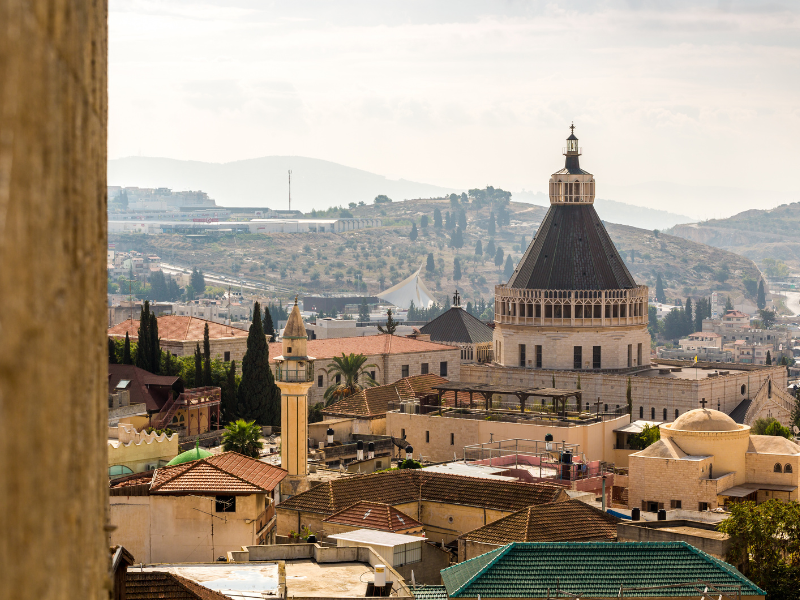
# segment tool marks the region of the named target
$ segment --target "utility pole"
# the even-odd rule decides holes
[[[289,211],[291,211],[291,177],[292,171],[288,169],[288,173],[289,193]]]

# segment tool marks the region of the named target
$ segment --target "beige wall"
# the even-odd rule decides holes
[[[107,514],[107,454],[104,446],[107,432],[106,249],[107,1],[66,0],[46,2],[0,1],[0,250],[0,422],[6,426],[0,440],[0,561],[0,599],[106,599],[109,556],[105,527]]]
[[[768,496],[765,492],[759,492],[759,502],[771,497],[787,500],[798,500],[798,481],[800,469],[800,456],[792,455],[783,455],[747,453],[745,458],[746,468],[746,482],[751,483],[762,483],[795,486],[794,490],[790,492],[774,493]],[[793,468],[791,473],[774,473],[774,467],[777,462],[784,467],[788,464]]]
[[[677,460],[638,456],[634,454],[629,457],[629,471],[628,504],[629,508],[642,508],[642,501],[663,503],[663,508],[669,510],[673,499],[682,501],[681,508],[685,510],[699,510],[699,502],[706,502],[714,509],[717,505],[717,493],[734,485],[734,475],[727,475],[722,480],[708,479],[709,467],[713,458],[698,460]]]
[[[330,419],[308,425],[308,435],[317,449],[320,442],[327,442],[327,437],[326,432],[329,427],[334,430],[334,441],[345,443],[350,441],[353,430],[353,419],[335,418]]]
[[[169,437],[165,434],[158,435],[154,433],[137,432],[131,427],[121,425],[116,428],[109,428],[109,435],[117,434],[118,438],[114,441],[108,440],[108,466],[119,465],[125,466],[131,469],[136,473],[145,471],[148,464],[167,462],[178,455],[178,434],[176,433]]]
[[[428,415],[388,412],[387,417],[387,434],[400,439],[405,432],[406,439],[413,448],[415,457],[420,455],[433,462],[452,460],[455,452],[456,458],[463,458],[463,446],[486,442],[517,438],[543,441],[546,433],[552,433],[557,443],[563,440],[571,444],[578,444],[588,460],[601,460],[611,462],[615,460],[615,435],[613,430],[631,422],[627,414],[616,418],[583,426],[563,427],[525,423],[510,423],[477,419],[441,417],[434,413]],[[454,433],[453,444],[449,442]]]
[[[216,513],[214,497],[152,495],[146,496],[114,496],[110,497],[111,523],[118,528],[111,533],[111,544],[121,544],[132,553],[137,563],[214,562],[229,551],[238,550],[244,545],[256,543],[256,522],[248,523],[244,521],[255,519],[265,510],[265,493],[236,497],[236,513]]]

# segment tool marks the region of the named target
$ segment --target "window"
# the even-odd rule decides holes
[[[627,365],[629,368],[633,366],[632,361],[633,361],[632,350],[632,344],[628,344],[627,351]]]
[[[742,384],[740,390],[742,396],[743,394],[743,397],[746,393],[746,385],[744,384]]]
[[[134,473],[129,467],[122,465],[115,465],[108,468],[108,477],[118,477]]]
[[[655,408],[653,407],[651,407],[651,420],[655,421]]]
[[[230,362],[230,351],[225,351],[224,354],[224,362]]]
[[[323,387],[323,375],[318,375],[317,382],[318,387]]]
[[[116,386],[116,389],[125,389],[129,386],[130,382],[130,380],[129,380],[121,379]]]
[[[370,377],[374,380],[376,380],[376,371],[372,370],[374,371],[370,371]]]
[[[642,406],[640,406],[639,413],[639,418],[642,419],[643,419],[643,412],[644,410]]]
[[[679,415],[679,410],[677,409],[675,409],[675,419],[677,419]]]
[[[775,463],[774,467],[773,468],[773,472],[777,473],[781,473],[783,469],[780,463]]]
[[[573,362],[573,369],[582,369],[582,346],[574,346],[574,350],[573,353],[574,357]]]
[[[394,547],[393,563],[395,567],[411,563],[421,562],[422,542],[412,542],[412,543]]]
[[[789,464],[787,463],[784,467],[784,473],[791,473],[793,472],[791,464]]]
[[[450,445],[454,445],[454,433],[450,433]],[[790,470],[790,466],[788,465],[787,466]]]
[[[402,365],[401,368],[401,378],[405,378],[409,377],[409,365]]]
[[[446,361],[442,361],[441,363],[440,361],[440,376],[445,377],[448,375],[448,370],[447,368],[448,364]]]
[[[519,366],[524,367],[526,366],[526,348],[525,344],[519,344]]]
[[[216,512],[223,512],[225,513],[236,512],[236,496],[227,496],[217,495],[216,497],[215,508]]]
[[[706,511],[710,510],[710,504],[706,502],[699,502],[699,510],[702,511]]]
[[[670,508],[673,509],[681,509],[682,507],[682,501],[680,500],[671,500],[670,503]]]
[[[601,369],[601,346],[593,346],[593,369]]]
[[[337,374],[335,377],[335,383],[339,384],[340,382],[341,384],[341,374]]]
[[[665,407],[663,410],[663,421],[666,422],[667,420],[667,410]]]
[[[542,346],[540,345],[536,345],[535,348],[535,352],[536,368],[542,368]]]
[[[291,354],[292,350],[291,346],[290,348],[289,346],[287,349],[287,354]]]
[[[430,442],[430,435],[429,431],[426,431],[425,434],[425,442],[428,443]]]

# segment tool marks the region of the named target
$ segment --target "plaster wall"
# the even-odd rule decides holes
[[[178,434],[173,434],[170,438],[165,434],[159,435],[141,432],[134,434],[120,435],[120,439],[116,441],[117,447],[110,440],[108,444],[108,466],[121,465],[129,467],[134,473],[143,472],[147,464],[162,462],[167,462],[178,455]]]
[[[760,483],[784,485],[798,487],[798,476],[800,465],[800,456],[794,455],[781,455],[769,454],[747,453],[745,457],[746,467],[746,482],[751,483]],[[782,493],[773,497],[783,497],[787,500],[798,500],[798,490],[796,489],[790,492]],[[781,465],[781,473],[774,471],[776,463]],[[784,472],[787,464],[791,467],[791,473]],[[764,494],[765,500],[768,495]]]
[[[674,430],[668,425],[661,425],[660,430],[662,438],[670,438],[687,454],[695,456],[710,456],[714,472],[720,475],[724,473],[734,473],[734,486],[745,482],[745,456],[749,446],[750,428],[745,426],[737,431],[707,432],[703,431],[688,431]]]
[[[331,419],[308,424],[308,437],[312,440],[314,447],[318,448],[318,445],[321,441],[327,443],[327,429],[330,428],[334,430],[334,441],[342,443],[350,443],[353,430],[353,423],[355,419],[343,418],[331,418]]]
[[[734,485],[734,475],[728,474],[716,479],[708,479],[709,466],[712,461],[711,457],[700,460],[677,460],[638,456],[634,454],[629,457],[628,508],[643,508],[642,502],[657,502],[663,504],[663,509],[670,509],[672,500],[680,500],[682,510],[699,510],[699,502],[707,502],[711,508],[717,507],[717,493]]]
[[[0,423],[7,425],[0,439],[0,598],[27,599],[108,598],[107,487],[107,347],[105,341],[106,305],[107,37],[107,2],[103,0],[53,0],[49,2],[0,1],[0,300]]]

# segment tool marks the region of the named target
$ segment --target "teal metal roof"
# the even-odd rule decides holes
[[[417,586],[412,590],[415,600],[449,600],[445,586]]]
[[[764,596],[765,592],[752,583],[732,566],[697,549],[685,542],[567,542],[563,543],[513,543],[440,571],[449,598],[473,598],[479,596],[486,598],[545,598],[558,588],[586,597],[616,597],[621,587],[646,587],[690,583],[700,581],[711,583],[724,591],[734,592],[736,585],[740,585],[742,596]],[[626,592],[625,596],[695,596],[686,586],[652,591]]]

